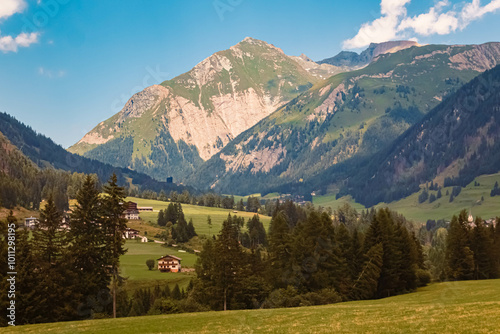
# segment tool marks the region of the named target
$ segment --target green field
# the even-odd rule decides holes
[[[163,247],[161,244],[152,242],[142,243],[135,240],[131,240],[126,242],[127,253],[120,258],[120,270],[121,276],[127,278],[126,283],[126,287],[131,290],[142,287],[153,287],[157,285],[164,286],[165,284],[172,285],[178,284],[182,288],[187,286],[191,278],[195,276],[194,272],[188,270],[193,268],[198,256],[185,252],[181,252],[177,249],[172,247]],[[154,259],[156,264],[157,259],[167,254],[176,256],[182,259],[181,264],[183,269],[188,269],[179,273],[163,273],[158,271],[156,267],[150,271],[145,264],[148,259]]]
[[[474,181],[462,189],[461,193],[450,203],[446,192],[451,191],[451,187],[441,189],[443,197],[432,203],[427,202],[420,204],[418,202],[418,193],[398,201],[390,203],[380,203],[375,207],[387,207],[402,214],[407,218],[416,222],[425,223],[428,219],[432,219],[436,220],[441,219],[449,220],[463,209],[470,211],[475,216],[479,216],[485,219],[493,218],[500,215],[500,196],[490,197],[490,192],[496,182],[500,182],[500,173],[490,175],[484,175],[475,179],[481,186],[475,186]],[[353,201],[351,197],[344,197],[336,200],[335,195],[315,196],[313,204],[335,209],[340,205],[347,202],[359,210],[365,209],[362,205]],[[436,191],[431,191],[430,193],[436,194]],[[484,201],[480,200],[483,196]]]
[[[193,223],[195,227],[196,232],[200,235],[218,234],[222,226],[223,221],[228,218],[228,214],[240,216],[244,217],[247,220],[253,217],[254,213],[244,212],[236,212],[233,210],[183,204],[182,205],[183,210],[186,220],[193,219]],[[154,211],[152,212],[140,212],[140,218],[146,222],[156,223],[159,210],[168,208],[169,203],[155,200],[151,200],[132,197],[129,197],[125,200],[136,202],[140,206],[152,206]],[[260,215],[260,219],[263,223],[267,231],[271,218],[271,217]],[[211,229],[207,223],[207,216],[211,216],[212,223]]]
[[[500,279],[480,281],[452,282],[433,284],[414,293],[378,300],[351,302],[322,306],[286,309],[231,311],[138,317],[36,325],[22,326],[4,329],[3,333],[112,333],[261,333],[398,333],[491,333],[498,332],[500,328]]]

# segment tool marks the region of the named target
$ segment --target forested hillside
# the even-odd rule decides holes
[[[436,186],[465,186],[480,175],[497,173],[500,169],[500,65],[474,79],[448,98],[397,140],[391,148],[372,157],[365,167],[357,168],[350,172],[348,181],[339,194],[350,194],[358,201],[366,205],[371,205],[381,202],[391,202],[420,190],[420,185],[427,182],[436,181]],[[335,174],[334,170],[327,173]]]
[[[64,171],[97,175],[101,183],[105,183],[112,173],[116,173],[120,185],[142,189],[146,189],[153,190],[157,192],[164,190],[165,192],[174,191],[181,192],[186,188],[175,184],[168,184],[164,182],[159,182],[148,176],[125,168],[115,167],[96,160],[86,158],[69,152],[59,145],[55,144],[51,139],[41,134],[36,133],[31,127],[25,125],[6,113],[0,113],[0,132],[27,157],[42,169],[46,168],[64,170]],[[107,152],[111,156],[116,156],[116,152]]]

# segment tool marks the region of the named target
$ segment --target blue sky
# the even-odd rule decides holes
[[[289,55],[298,55],[304,53],[315,60],[331,57],[343,49],[362,50],[369,41],[379,42],[389,39],[405,39],[416,38],[420,43],[473,44],[499,40],[500,24],[500,0],[437,1],[421,0],[342,1],[246,0],[148,0],[0,0],[0,111],[5,111],[66,147],[72,145],[97,124],[118,112],[132,95],[146,87],[186,72],[200,61],[217,51],[228,48],[248,36],[264,40],[281,48]]]

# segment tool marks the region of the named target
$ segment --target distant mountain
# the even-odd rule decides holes
[[[117,174],[120,184],[137,188],[148,189],[158,191],[162,189],[166,191],[174,190],[178,191],[182,191],[185,187],[159,182],[146,175],[124,168],[118,168],[101,162],[76,155],[67,151],[59,145],[55,144],[51,139],[37,133],[29,127],[18,121],[13,117],[5,113],[0,113],[0,132],[4,138],[10,144],[5,147],[14,147],[17,149],[12,152],[19,152],[25,159],[29,159],[41,169],[56,169],[65,171],[92,174],[96,174],[103,183],[107,181],[113,172]],[[28,164],[23,162],[23,165],[30,165],[33,163]]]
[[[359,70],[338,74],[316,85],[288,103],[250,129],[241,134],[204,164],[190,177],[189,182],[203,188],[209,188],[226,193],[247,193],[280,191],[284,193],[296,191],[308,192],[319,189],[321,193],[331,192],[342,186],[349,174],[347,168],[360,167],[353,162],[360,161],[390,147],[403,132],[419,121],[431,110],[471,79],[500,63],[500,43],[488,43],[482,45],[454,46],[434,45],[406,48],[397,52],[378,55],[370,65]],[[325,169],[332,172],[325,175]]]
[[[218,52],[199,63],[192,70],[173,79],[147,88],[133,96],[119,113],[98,125],[68,151],[117,166],[131,168],[162,180],[171,175],[178,180],[184,178],[240,134],[321,80],[341,71],[330,65],[321,65],[299,58],[289,57],[280,49],[265,42],[246,37],[243,41],[227,50]]]
[[[388,53],[392,53],[415,46],[420,46],[417,42],[409,41],[388,41],[390,42],[378,43],[371,43],[367,49],[360,54],[348,51],[343,51],[338,54],[339,55],[316,62],[319,64],[327,64],[338,67],[359,68],[367,65],[380,55]]]
[[[465,186],[480,175],[497,173],[500,169],[500,65],[474,79],[446,99],[396,140],[390,148],[372,158],[368,164],[352,173],[339,195],[350,194],[359,202],[369,206],[383,201],[390,202],[420,190],[420,185],[431,181],[441,186]]]

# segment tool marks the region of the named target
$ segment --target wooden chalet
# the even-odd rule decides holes
[[[158,262],[158,270],[161,272],[180,272],[181,270],[181,258],[171,255],[166,255],[157,260]]]

